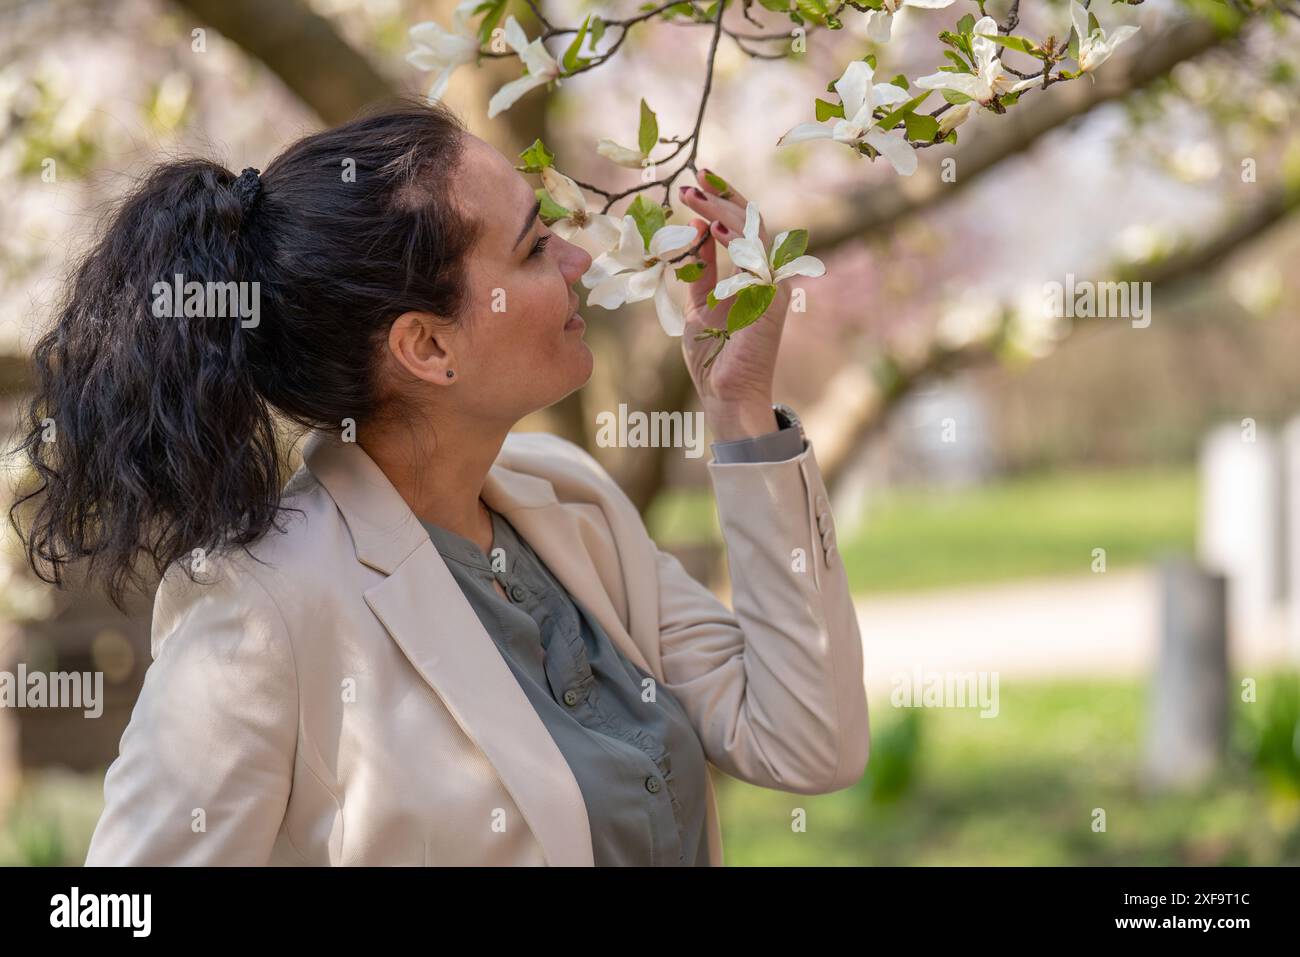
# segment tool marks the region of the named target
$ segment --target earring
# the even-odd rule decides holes
[[[455,374],[453,370],[447,370],[446,375],[448,379],[453,378]]]

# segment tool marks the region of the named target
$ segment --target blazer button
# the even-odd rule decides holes
[[[516,603],[521,602],[525,599],[526,594],[523,588],[519,584],[515,584],[510,587],[509,592],[511,599]]]
[[[817,515],[819,531],[825,533],[830,527],[830,517],[828,512],[822,512]]]
[[[563,695],[563,701],[567,706],[572,707],[578,703],[579,697],[578,693],[573,689],[567,689]]]
[[[820,494],[816,496],[815,503],[815,507],[818,512],[826,511],[828,507],[828,503],[826,497]]]
[[[650,776],[645,779],[645,788],[651,793],[658,793],[661,787],[660,780],[654,776]]]

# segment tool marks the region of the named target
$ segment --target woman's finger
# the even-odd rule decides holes
[[[745,208],[736,206],[732,201],[723,199],[717,194],[706,192],[694,186],[681,186],[678,191],[682,202],[692,210],[708,220],[723,224],[735,235],[743,234],[745,215]]]
[[[687,285],[690,305],[698,308],[700,315],[707,307],[707,295],[717,284],[717,254],[715,241],[707,238],[696,255],[703,266],[703,271],[697,280]],[[703,219],[693,219],[690,224],[697,229],[697,235],[701,235],[710,230],[711,224]]]
[[[725,193],[707,179],[710,175],[717,176],[713,171],[703,168],[696,171],[697,182],[704,191],[716,195],[733,203],[743,210],[748,205],[748,201],[732,184],[728,183]],[[725,182],[725,178],[717,177],[721,179]]]

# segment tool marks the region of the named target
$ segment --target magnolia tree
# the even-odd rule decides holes
[[[804,52],[811,30],[842,30],[845,17],[862,15],[867,36],[877,44],[889,42],[893,18],[904,5],[935,11],[953,7],[957,0],[758,0],[770,15],[788,18],[789,28],[774,31],[757,19],[752,0],[741,0],[742,27],[726,16],[727,0],[646,4],[636,15],[610,20],[593,11],[577,26],[554,25],[532,0],[526,0],[541,30],[531,39],[513,15],[505,15],[509,0],[462,0],[447,26],[427,21],[411,28],[410,64],[434,74],[429,100],[442,98],[453,70],[489,58],[516,58],[522,74],[497,90],[488,103],[489,118],[509,109],[531,90],[550,87],[610,62],[635,28],[654,22],[709,29],[711,37],[693,129],[665,136],[652,107],[642,98],[635,146],[601,137],[593,149],[610,164],[641,170],[640,184],[617,191],[572,178],[558,169],[555,154],[539,139],[521,154],[521,171],[538,175],[542,219],[566,239],[584,238],[597,255],[583,279],[590,304],[611,309],[651,299],[665,333],[680,337],[685,321],[672,286],[700,281],[705,270],[694,256],[710,235],[670,221],[672,187],[684,171],[697,172],[696,154],[713,83],[714,62],[724,37],[754,59],[775,59]],[[848,148],[868,161],[883,160],[903,177],[916,173],[920,149],[957,141],[958,129],[977,109],[1005,115],[1026,93],[1083,77],[1103,64],[1118,45],[1138,31],[1135,26],[1104,27],[1086,1],[1070,0],[1069,23],[1042,39],[1017,35],[1020,0],[1013,0],[1002,22],[987,14],[984,0],[959,1],[978,10],[951,17],[937,35],[947,60],[932,73],[912,80],[901,74],[878,83],[874,53],[848,63],[811,104],[814,120],[793,126],[774,146],[825,139],[829,148]],[[805,253],[809,233],[802,228],[781,232],[766,249],[759,238],[760,211],[750,202],[743,235],[727,245],[736,272],[707,293],[710,308],[730,300],[725,326],[703,330],[696,337],[717,339],[710,363],[730,338],[762,317],[783,280],[824,275],[824,263]],[[728,183],[705,170],[705,179],[725,197]]]

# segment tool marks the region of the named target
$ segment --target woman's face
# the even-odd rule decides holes
[[[476,136],[468,135],[452,189],[453,196],[480,227],[478,239],[466,259],[468,291],[464,316],[455,327],[435,327],[424,359],[433,363],[420,378],[448,387],[433,397],[440,409],[508,427],[529,413],[553,404],[586,383],[592,372],[593,356],[583,337],[586,323],[577,315],[578,295],[572,288],[592,263],[588,253],[551,232],[540,221],[534,189],[500,152]],[[455,370],[455,377],[447,377],[445,369]]]

